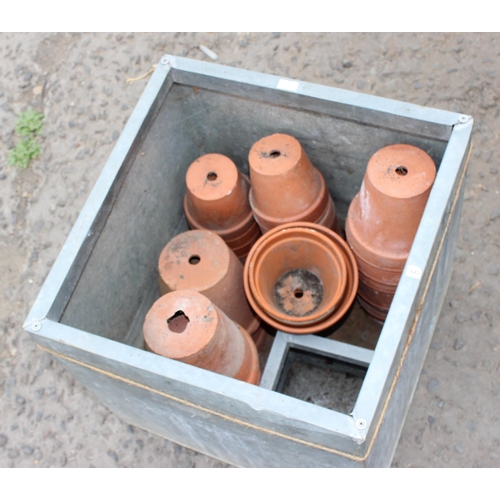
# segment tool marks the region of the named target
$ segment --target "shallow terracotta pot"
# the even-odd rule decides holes
[[[185,290],[170,293],[161,297],[153,305],[146,316],[143,328],[145,342],[148,349],[157,354],[256,385],[259,383],[261,375],[256,347],[246,331],[228,318],[221,310],[206,297],[197,292]]]
[[[161,295],[177,290],[193,290],[203,294],[208,298],[251,335],[260,348],[264,340],[260,330],[260,321],[256,314],[251,310],[245,295],[243,283],[243,265],[221,237],[213,232],[205,230],[192,230],[180,234],[175,237],[165,246],[160,255],[158,263],[159,275],[159,285]]]
[[[186,182],[187,188],[184,200],[184,210],[189,226],[195,229],[206,229],[216,232],[241,259],[248,254],[250,246],[262,235],[255,220],[248,200],[249,188],[249,179],[238,171],[235,164],[226,156],[218,154],[207,154],[194,161],[190,166],[186,174]]]
[[[301,222],[283,225],[271,230],[259,239],[250,252],[245,265],[244,279],[245,291],[252,307],[265,322],[276,328],[289,333],[300,334],[316,333],[333,325],[343,317],[350,307],[356,295],[358,284],[358,273],[355,259],[347,244],[333,231],[317,224]]]
[[[347,240],[356,257],[360,273],[360,302],[367,311],[378,320],[384,320],[397,287],[436,175],[435,165],[431,157],[424,151],[414,146],[401,144],[384,147],[373,155],[369,162],[360,191],[355,197],[350,205],[346,222],[346,234]]]
[[[312,164],[298,141],[294,137],[284,134],[274,134],[257,141],[252,147],[249,154],[250,175],[252,182],[249,199],[255,219],[264,233],[279,225],[299,221],[318,223],[330,228],[337,227],[337,223],[334,205],[322,175]]]

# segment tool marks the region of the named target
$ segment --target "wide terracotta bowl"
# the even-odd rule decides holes
[[[289,333],[298,334],[316,333],[334,325],[347,313],[356,295],[358,284],[358,271],[354,256],[345,241],[330,229],[311,223],[302,222],[286,224],[273,229],[260,238],[250,252],[245,265],[244,278],[245,293],[253,309],[265,322],[278,329]]]

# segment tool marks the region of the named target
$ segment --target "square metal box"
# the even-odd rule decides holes
[[[36,342],[53,354],[84,385],[123,420],[195,450],[239,466],[284,467],[389,466],[409,407],[449,282],[458,227],[473,120],[467,116],[313,84],[166,55],[158,65],[73,228],[24,325]],[[260,388],[155,355],[142,349],[142,324],[147,311],[157,297],[157,260],[163,246],[175,235],[187,229],[182,206],[187,166],[201,154],[216,152],[229,156],[245,172],[248,152],[254,141],[276,132],[290,133],[300,141],[312,162],[324,175],[343,226],[349,204],[360,187],[368,160],[376,150],[393,143],[409,143],[428,151],[438,167],[438,174],[395,297],[374,351],[318,336],[293,336],[278,332],[266,364]],[[351,413],[344,414],[279,393],[275,389],[289,349],[318,353],[368,369]]]

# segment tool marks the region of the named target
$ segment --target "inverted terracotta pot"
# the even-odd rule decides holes
[[[249,199],[255,219],[264,233],[282,224],[301,221],[308,222],[330,224],[330,228],[336,224],[336,216],[333,202],[328,192],[323,176],[312,164],[298,141],[294,137],[284,134],[274,134],[257,141],[252,147],[249,154],[250,175],[252,182]],[[334,222],[330,221],[332,209]]]
[[[350,205],[346,222],[346,237],[354,252],[367,262],[384,269],[400,269],[404,267],[436,175],[436,167],[431,157],[424,151],[414,146],[401,144],[384,147],[370,158],[360,191],[355,197]]]
[[[358,284],[358,277],[355,259],[347,244],[333,231],[317,224],[303,222],[282,225],[266,233],[253,247],[246,261],[244,276],[245,292],[252,307],[265,322],[278,329],[292,334],[304,334],[315,333],[330,327],[340,320],[350,307],[356,295]]]
[[[154,353],[179,361],[256,385],[259,383],[261,375],[256,347],[246,331],[228,318],[224,313],[207,298],[196,291],[175,291],[163,296],[154,303],[146,316],[143,328],[144,337],[147,348]]]
[[[239,172],[235,165],[228,157],[218,154],[207,154],[194,161],[190,166],[186,174],[186,180],[187,188],[184,200],[184,210],[189,226],[195,229],[206,229],[216,232],[235,252],[239,258],[245,257],[248,252],[246,248],[254,243],[260,236],[260,230],[254,218],[248,201],[249,187],[249,179]]]
[[[350,205],[346,222],[346,237],[357,259],[360,275],[359,300],[367,312],[381,322],[385,319],[408,256],[435,178],[436,172],[435,164],[428,154],[415,146],[399,144],[383,148],[373,155],[368,164],[367,169],[360,191],[355,197]]]
[[[158,264],[159,274],[159,285],[161,295],[178,290],[193,290],[203,294],[222,310],[234,321],[244,328],[261,345],[263,341],[260,331],[260,321],[256,314],[251,310],[245,295],[243,283],[243,266],[234,253],[222,239],[213,232],[205,230],[192,230],[180,234],[175,237],[165,246],[160,255]]]

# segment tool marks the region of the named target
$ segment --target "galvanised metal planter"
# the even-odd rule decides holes
[[[211,456],[239,466],[274,467],[386,466],[390,464],[449,283],[458,228],[473,121],[469,116],[173,56],[164,56],[149,82],[23,326],[41,346],[53,354],[80,381],[123,420]],[[245,165],[253,142],[278,131],[299,138],[313,165],[322,173],[334,202],[339,222],[343,227],[349,204],[360,188],[367,163],[374,152],[390,144],[413,144],[430,154],[438,169],[437,176],[383,329],[374,350],[313,335],[296,336],[278,332],[258,387],[145,351],[141,330],[146,313],[158,297],[157,260],[162,249],[173,236],[188,229],[183,213],[184,178],[187,168],[197,157],[214,151],[231,157],[237,165]],[[351,413],[335,411],[276,392],[289,350],[317,353],[367,370]]]

